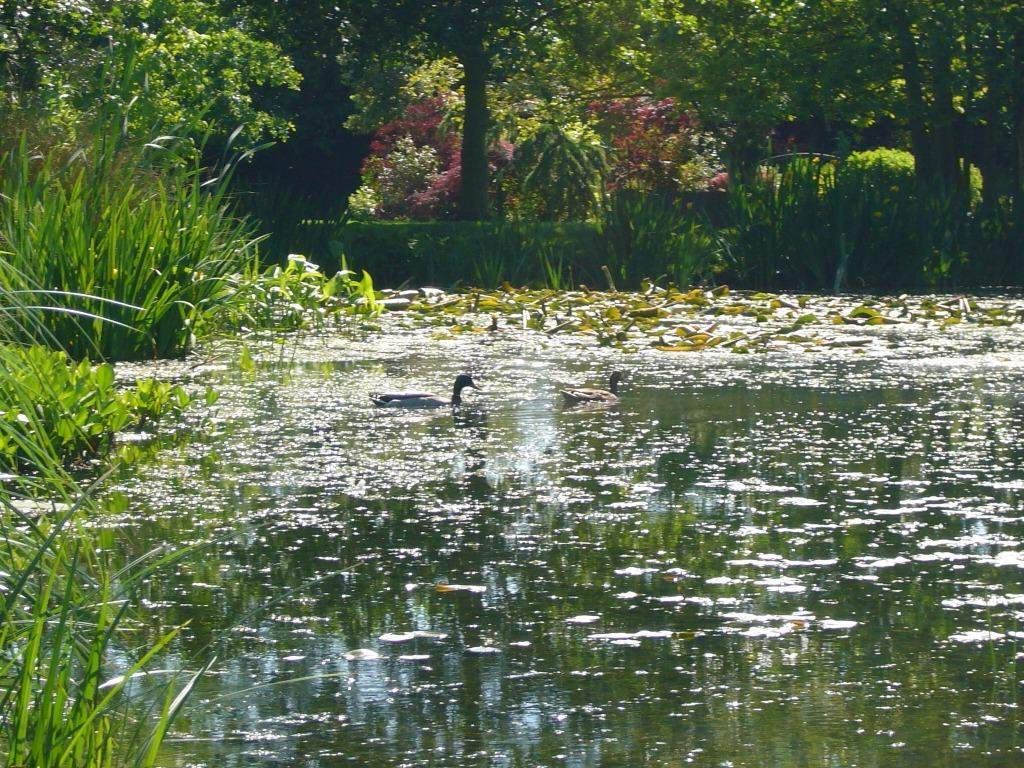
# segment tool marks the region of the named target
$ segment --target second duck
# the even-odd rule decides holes
[[[603,403],[607,404],[619,402],[618,386],[623,374],[619,371],[615,371],[610,375],[609,389],[587,388],[568,388],[559,391],[568,404],[583,404],[587,403],[594,404]]]

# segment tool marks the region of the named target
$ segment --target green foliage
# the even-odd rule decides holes
[[[851,164],[802,158],[793,159],[748,185],[735,187],[731,193],[732,227],[726,234],[731,268],[741,283],[762,287],[792,287],[828,291],[875,288],[945,286],[960,281],[969,267],[973,245],[978,242],[978,223],[969,206],[954,197],[918,193],[903,155],[886,152],[857,156]]]
[[[888,187],[895,196],[904,195],[909,196],[915,194],[916,166],[914,155],[904,150],[885,148],[878,148],[850,154],[845,160],[844,168],[847,175],[860,174],[872,185],[880,185]],[[968,186],[971,206],[981,203],[983,182],[979,169],[971,165],[968,170]]]
[[[594,282],[600,279],[600,250],[596,225],[583,223],[371,222],[350,222],[339,232],[348,263],[358,268],[368,270],[382,285],[398,285],[408,280],[424,285],[470,285],[495,286],[506,280],[516,284],[547,284],[548,270],[554,268],[569,282]]]
[[[851,153],[845,160],[846,169],[868,175],[877,183],[886,183],[906,189],[914,177],[915,165],[914,155],[904,150],[885,148],[877,148],[870,150]]]
[[[274,185],[247,186],[236,178],[232,179],[231,196],[234,211],[241,217],[250,220],[252,230],[261,233],[258,245],[260,265],[285,264],[290,253],[315,254],[318,262],[340,263],[341,246],[338,231],[352,214],[351,206],[343,211],[336,201],[326,200],[315,195],[296,193],[285,187]]]
[[[524,218],[551,221],[577,221],[590,219],[597,209],[599,199],[598,194],[606,168],[605,151],[597,139],[583,131],[571,131],[557,125],[543,124],[517,145],[511,175],[518,183],[520,200],[515,212]]]
[[[599,230],[605,261],[618,287],[639,285],[644,278],[655,279],[667,277],[678,286],[686,287],[708,276],[716,267],[721,257],[721,242],[710,226],[691,212],[683,210],[680,203],[669,198],[622,189],[610,197],[605,207]]]
[[[190,404],[192,398],[180,386],[153,380],[138,380],[134,387],[123,388],[115,385],[114,371],[109,364],[94,366],[87,361],[73,363],[64,352],[51,351],[43,347],[0,346],[0,440],[0,465],[9,469],[25,465],[40,451],[53,460],[63,463],[89,455],[104,453],[111,447],[116,433],[128,427],[147,427],[167,415],[179,412]]]
[[[161,630],[153,644],[138,649],[129,630],[137,630],[132,609],[138,594],[161,568],[173,565],[188,549],[155,551],[122,566],[115,565],[109,552],[101,553],[90,530],[80,524],[86,513],[99,511],[93,497],[66,474],[44,428],[26,427],[45,418],[30,408],[15,422],[0,418],[0,441],[21,441],[26,472],[0,483],[0,528],[4,533],[4,546],[0,551],[0,677],[4,682],[0,705],[0,759],[9,766],[113,768],[117,766],[154,767],[159,747],[201,672],[180,680],[174,674],[166,685],[135,687],[132,682],[175,637],[178,629]],[[11,378],[9,364],[54,362],[48,373],[60,369],[59,354],[34,350],[24,354],[1,347],[5,399],[23,383],[29,388],[16,396],[17,402],[30,402],[40,381],[33,374],[17,379]],[[108,367],[94,370],[97,386],[106,389],[111,375]]]
[[[97,111],[117,107],[126,115],[126,128],[137,138],[146,138],[153,131],[193,135],[213,134],[224,139],[240,125],[240,139],[250,146],[268,137],[283,137],[290,127],[287,121],[263,109],[256,98],[267,89],[297,89],[299,76],[275,42],[254,38],[239,10],[226,13],[228,6],[205,0],[145,0],[129,3],[82,2],[62,3],[33,0],[14,0],[5,4],[0,26],[0,88],[12,100],[31,107],[56,125],[70,126],[99,117]]]
[[[342,314],[372,316],[380,313],[381,307],[377,300],[372,278],[365,270],[358,280],[354,272],[343,269],[328,278],[318,267],[299,254],[288,255],[285,266],[272,266],[262,273],[253,273],[233,278],[234,285],[229,299],[205,321],[206,331],[220,333],[272,329],[280,331],[322,325],[328,318]]]
[[[604,266],[610,267],[620,288],[639,287],[643,279],[666,276],[679,285],[688,285],[710,273],[719,257],[720,240],[695,213],[679,206],[653,206],[638,195],[628,203],[621,200],[601,223],[589,223],[351,222],[341,230],[344,250],[351,263],[374,274],[380,283],[396,285],[409,281],[422,285],[495,287],[504,283],[556,287],[582,283],[593,286],[605,285]]]
[[[225,277],[238,272],[255,257],[255,240],[247,222],[236,219],[229,210],[225,174],[211,178],[197,165],[187,166],[167,157],[166,140],[138,150],[111,121],[80,152],[64,163],[57,155],[36,156],[23,141],[0,161],[0,300],[20,311],[7,311],[0,323],[8,336],[56,346],[76,357],[95,356],[115,360],[181,355],[190,347],[197,319],[225,297]]]

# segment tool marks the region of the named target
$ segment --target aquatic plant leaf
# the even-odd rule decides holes
[[[466,592],[480,594],[487,591],[487,587],[480,585],[452,584],[440,583],[434,586],[438,593],[443,593]]]

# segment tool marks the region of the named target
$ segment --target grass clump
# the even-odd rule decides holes
[[[155,765],[158,748],[192,684],[192,680],[177,689],[169,685],[149,717],[131,711],[128,691],[133,679],[178,634],[176,630],[166,633],[153,646],[133,655],[119,674],[111,674],[111,652],[120,645],[129,614],[126,602],[152,571],[153,562],[119,570],[115,573],[90,564],[93,554],[75,529],[74,521],[78,506],[29,522],[6,497],[0,496],[8,542],[3,558],[4,613],[0,619],[0,674],[8,683],[0,700],[0,747],[6,754],[6,765],[42,768],[134,766],[144,768]],[[11,525],[20,518],[23,524],[22,536],[11,537]]]
[[[203,322],[207,333],[230,333],[269,329],[285,331],[321,326],[328,318],[339,315],[377,315],[381,310],[371,277],[365,270],[358,280],[354,272],[343,268],[330,278],[318,266],[299,254],[290,254],[283,265],[271,266],[262,272],[256,271],[231,278],[231,297],[218,312],[210,314]]]
[[[198,319],[226,297],[226,277],[241,271],[255,256],[256,239],[247,222],[232,216],[226,187],[227,173],[209,175],[193,159],[172,153],[173,139],[165,137],[141,148],[133,146],[114,128],[107,127],[85,146],[65,159],[64,152],[34,153],[24,139],[0,160],[0,304],[5,334],[65,350],[73,357],[124,360],[179,356],[190,348]]]
[[[155,384],[122,393],[115,392],[111,366],[72,365],[64,353],[37,348],[24,350],[5,346],[0,348],[0,439],[6,462],[17,456],[15,474],[0,474],[0,681],[0,762],[5,765],[44,768],[146,768],[155,765],[159,747],[199,674],[181,674],[163,683],[139,685],[133,682],[172,641],[179,630],[163,631],[153,643],[140,648],[131,633],[137,629],[136,599],[158,570],[173,565],[188,549],[160,550],[120,563],[109,546],[99,547],[94,529],[81,525],[85,518],[101,511],[91,489],[81,485],[65,470],[64,457],[108,439],[112,426],[153,418],[180,395]]]
[[[983,218],[970,199],[919,188],[908,153],[878,151],[853,155],[847,160],[799,157],[787,159],[779,166],[764,170],[761,179],[732,189],[730,221],[723,233],[728,244],[728,268],[735,283],[755,288],[791,288],[830,292],[877,289],[939,287],[1001,280],[1001,257],[993,253],[1000,248],[1012,249],[1013,227],[1003,226],[996,237],[984,236],[993,219]]]
[[[687,209],[676,199],[623,189],[608,199],[599,226],[603,259],[613,277],[616,287],[637,287],[646,279],[667,279],[675,285],[686,287],[700,282],[714,271],[722,259],[723,243],[717,234],[699,213]]]

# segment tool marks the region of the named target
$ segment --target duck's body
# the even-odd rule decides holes
[[[622,377],[621,372],[616,371],[611,374],[609,387],[607,390],[594,388],[575,388],[559,390],[561,394],[568,404],[607,404],[619,402],[618,385]]]
[[[431,392],[402,392],[372,393],[370,398],[374,405],[380,407],[417,409],[456,406],[462,403],[461,392],[467,387],[478,389],[469,374],[461,374],[455,380],[452,397],[446,398]]]

